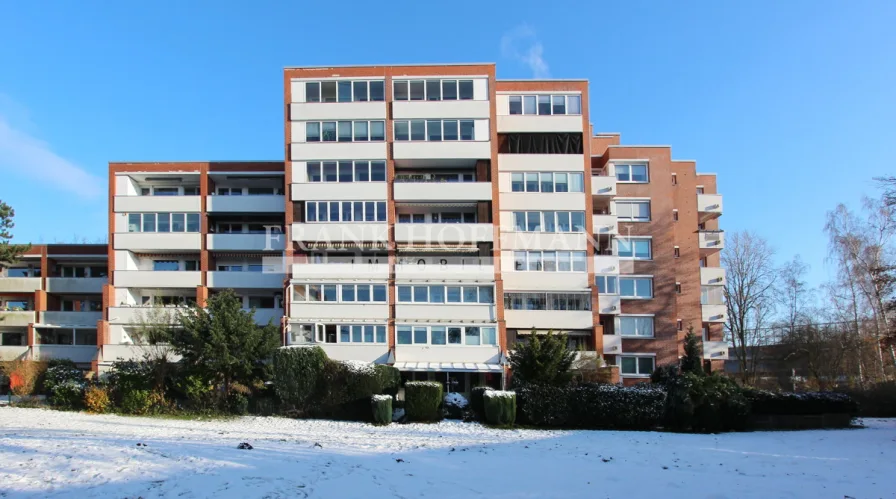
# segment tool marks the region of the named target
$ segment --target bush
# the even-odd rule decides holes
[[[0,363],[0,370],[5,376],[9,378],[10,392],[14,395],[22,397],[26,397],[34,394],[38,386],[38,382],[42,378],[47,366],[46,362],[42,362],[20,359],[16,359],[11,361]]]
[[[152,408],[153,401],[151,396],[151,392],[147,390],[132,390],[127,392],[123,393],[121,401],[121,411],[127,414],[138,415],[144,415],[149,413]]]
[[[751,403],[744,395],[743,391],[734,380],[717,373],[708,376],[686,373],[673,379],[667,384],[668,394],[666,402],[666,426],[670,429],[678,431],[707,432],[714,432],[744,430],[748,427]]]
[[[79,369],[70,361],[68,362],[53,362],[46,370],[43,377],[43,390],[49,397],[53,397],[53,392],[56,387],[71,382],[80,385],[82,389],[85,381],[84,373]]]
[[[470,407],[476,419],[480,421],[483,421],[485,417],[483,396],[486,391],[492,390],[492,388],[487,386],[481,386],[477,387],[474,387],[471,392],[470,403]]]
[[[388,394],[394,397],[397,393],[401,382],[400,370],[392,366],[379,364],[374,366],[379,379],[381,393]]]
[[[490,424],[502,426],[510,426],[515,423],[517,407],[516,402],[516,396],[515,392],[491,390],[483,394],[483,398],[486,420]]]
[[[530,386],[517,390],[518,404],[518,419],[522,422],[538,426],[579,428],[588,429],[623,429],[646,430],[656,428],[662,421],[666,396],[665,390],[660,387],[645,385],[626,387],[604,384],[585,384],[577,386],[560,387]]]
[[[107,390],[103,387],[94,385],[90,387],[85,391],[84,398],[84,405],[88,412],[99,414],[107,412],[112,404]]]
[[[375,425],[387,425],[391,423],[393,411],[392,410],[392,396],[388,395],[373,395],[371,398],[372,418]]]
[[[243,416],[248,414],[249,402],[248,398],[244,395],[236,392],[231,392],[227,399],[227,408],[229,413],[236,415]]]
[[[370,403],[371,395],[382,394],[381,379],[376,369],[372,364],[361,362],[348,362],[328,361],[318,381],[318,385],[315,396],[311,402],[313,407],[311,414],[317,417],[361,421],[371,421]]]
[[[844,414],[855,415],[858,411],[858,405],[848,394],[831,392],[775,393],[766,390],[745,390],[745,396],[750,401],[753,415],[803,415]]]
[[[465,397],[459,393],[453,392],[445,394],[443,401],[443,405],[445,416],[449,419],[464,419],[465,414],[469,405],[469,403]]]
[[[219,398],[213,386],[206,380],[200,376],[192,374],[180,373],[173,381],[173,390],[176,396],[180,397],[186,407],[192,411],[201,412],[212,412],[216,410]]]
[[[317,392],[319,385],[318,379],[329,359],[321,347],[280,348],[274,353],[273,358],[275,391],[286,409],[291,409],[303,413],[310,408],[310,402]]]
[[[858,403],[858,411],[857,415],[863,417],[884,417],[891,418],[896,417],[896,382],[883,382],[872,385],[864,389],[856,389],[846,390],[842,391]]]
[[[83,401],[85,385],[84,381],[68,380],[53,385],[48,399],[51,405],[58,409],[69,410],[79,409]]]
[[[574,376],[571,370],[575,356],[575,352],[569,350],[566,334],[554,335],[551,330],[547,335],[540,335],[533,331],[526,342],[517,342],[509,358],[510,366],[513,373],[512,380],[515,386],[522,386],[528,384],[563,386],[568,385]]]
[[[119,404],[123,404],[123,400],[125,395],[130,392],[140,390],[149,392],[151,390],[154,379],[152,368],[149,363],[133,360],[118,360],[113,363],[106,376],[106,383],[109,389],[112,399]]]
[[[666,386],[671,382],[680,376],[679,366],[676,364],[667,364],[669,365],[658,366],[651,375],[651,383]]]
[[[405,407],[407,416],[410,421],[431,422],[440,420],[442,416],[441,412],[442,394],[442,385],[436,382],[420,381],[418,382],[407,382],[405,385]]]

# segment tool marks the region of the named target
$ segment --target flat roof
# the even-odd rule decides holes
[[[496,79],[497,82],[588,82],[588,79],[571,79],[535,78],[530,79]]]
[[[339,68],[353,68],[376,67],[428,67],[451,66],[465,66],[488,65],[497,65],[493,62],[470,62],[468,63],[406,63],[392,64],[388,63],[378,64],[332,65],[298,66],[285,66],[284,69],[316,69]]]
[[[176,163],[178,164],[201,163],[230,163],[234,164],[247,163],[285,163],[285,160],[167,160],[163,161],[109,161],[109,164],[172,164]]]

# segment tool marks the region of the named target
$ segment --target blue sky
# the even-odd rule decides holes
[[[812,267],[813,284],[826,279],[824,214],[839,202],[857,206],[863,193],[877,194],[872,177],[894,173],[896,90],[896,3],[880,1],[628,2],[449,2],[394,1],[383,4],[366,2],[232,1],[75,2],[46,0],[39,2],[6,2],[0,23],[0,197],[17,209],[16,240],[40,242],[103,237],[107,230],[107,162],[125,160],[283,159],[282,67],[304,65],[445,62],[498,62],[498,78],[588,78],[591,83],[591,116],[596,131],[622,132],[623,144],[671,144],[674,159],[696,159],[700,171],[717,173],[726,204],[722,227],[729,231],[752,229],[769,239],[783,261],[798,252]],[[501,50],[509,35],[514,50]]]

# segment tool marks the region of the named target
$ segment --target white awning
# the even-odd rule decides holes
[[[451,362],[396,362],[393,366],[401,371],[412,371],[435,372],[451,371],[472,372],[502,372],[503,368],[500,364],[473,363]]]

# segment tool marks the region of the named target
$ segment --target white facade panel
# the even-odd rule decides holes
[[[431,346],[395,345],[395,356],[396,362],[435,362],[468,363],[497,364],[501,362],[501,353],[499,347],[493,346],[458,346],[436,345]]]
[[[385,303],[370,303],[366,304],[350,303],[304,302],[292,302],[290,312],[290,320],[294,322],[309,321],[325,321],[323,322],[366,320],[386,320],[389,316],[389,306]]]
[[[403,141],[393,143],[393,155],[395,160],[426,159],[466,159],[470,160],[487,159],[491,158],[491,144],[487,136],[481,141],[432,142],[426,141]],[[479,132],[477,127],[477,137]]]
[[[137,196],[139,193],[138,184],[130,177],[123,174],[115,174],[115,188],[114,193],[118,196]]]
[[[284,284],[285,274],[280,274],[261,272],[237,272],[211,271],[207,273],[207,286],[210,288],[227,288],[236,289],[240,288],[257,289],[282,289]]]
[[[618,219],[616,215],[592,215],[593,221],[593,233],[596,235],[613,235],[618,234]]]
[[[478,118],[487,120],[490,116],[490,101],[464,100],[455,101],[396,101],[392,103],[393,120],[420,119],[465,119]]]
[[[722,286],[726,285],[726,273],[724,268],[716,267],[700,267],[700,273],[701,285],[717,285]]]
[[[700,231],[698,234],[698,247],[705,252],[714,252],[724,249],[724,232],[720,231]]]
[[[269,321],[278,326],[281,324],[281,320],[284,314],[284,310],[281,308],[274,308],[272,309],[256,309],[254,315],[255,323],[259,325],[267,325]]]
[[[294,135],[292,140],[290,160],[337,160],[349,158],[359,158],[373,160],[385,160],[387,156],[387,144],[383,142],[307,142],[299,142]],[[304,141],[304,132],[301,137]]]
[[[360,262],[356,263],[297,263],[292,266],[293,281],[313,282],[316,280],[329,279],[342,281],[349,280],[386,280],[389,275],[389,267],[387,263],[373,263]]]
[[[144,250],[174,250],[197,251],[201,250],[201,234],[197,233],[135,233],[116,233],[113,235],[114,249],[129,250],[133,251]]]
[[[583,272],[525,272],[505,271],[502,275],[505,291],[580,291],[589,290],[587,274]],[[508,268],[513,269],[512,265]]]
[[[505,320],[508,328],[521,329],[546,329],[550,330],[593,329],[593,317],[591,311],[551,311],[529,310],[505,310]]]
[[[319,343],[318,346],[322,347],[330,359],[341,361],[359,361],[382,364],[386,363],[389,359],[389,349],[387,345],[364,345],[342,344],[333,344]]]
[[[157,320],[165,316],[169,317],[172,323],[176,321],[177,314],[183,309],[175,307],[169,307],[163,308],[164,312],[156,312],[157,309],[150,307],[132,306],[130,307],[110,307],[108,310],[108,320],[110,324],[124,325],[127,324],[134,324],[153,319]],[[110,338],[110,343],[117,343],[121,341],[120,336],[119,339]]]
[[[0,292],[15,292],[30,293],[40,289],[41,287],[41,278],[37,277],[0,277]]]
[[[501,210],[514,211],[585,211],[586,205],[585,193],[536,193],[514,192],[502,192],[500,195],[500,206]]]
[[[705,360],[727,360],[729,357],[729,346],[727,341],[709,341],[703,340],[703,355]]]
[[[583,132],[584,128],[584,122],[582,116],[578,115],[499,115],[497,117],[499,133],[546,133]]]
[[[543,172],[553,171],[568,172],[584,172],[586,165],[586,159],[584,155],[574,154],[498,154],[498,166],[500,171],[520,171]],[[590,158],[587,158],[588,167],[590,171]]]
[[[114,211],[120,213],[157,212],[192,213],[201,211],[201,196],[114,196]]]
[[[622,337],[619,335],[611,335],[607,334],[603,336],[603,353],[608,354],[617,355],[623,353],[622,348]]]
[[[37,360],[62,359],[68,359],[80,364],[90,363],[98,358],[99,350],[98,346],[82,345],[35,345],[32,349],[32,359]]]
[[[317,103],[292,102],[290,106],[290,120],[294,122],[305,120],[309,121],[318,120],[385,120],[387,115],[387,106],[385,102],[351,102]]]
[[[94,278],[70,278],[52,277],[47,279],[47,292],[54,293],[81,294],[79,293],[92,294],[100,294],[104,285],[109,281],[106,277]],[[0,280],[0,288],[2,288],[2,280]]]
[[[27,358],[30,348],[28,345],[12,346],[0,345],[0,361],[10,361],[19,359],[23,360]]]
[[[470,182],[456,183],[434,182],[395,182],[394,187],[394,199],[399,202],[406,201],[492,201],[492,186],[490,182]]]
[[[384,223],[297,223],[292,225],[292,237],[294,241],[339,242],[375,242],[388,240],[388,225]]]
[[[582,233],[548,233],[526,232],[501,232],[501,248],[507,250],[533,250],[582,251],[587,249],[588,239],[586,234]],[[502,225],[502,230],[506,229]]]
[[[722,214],[723,209],[722,196],[718,194],[697,194],[697,208],[699,213],[704,214],[717,216]]]
[[[598,298],[599,304],[599,314],[603,314],[616,315],[621,313],[621,298],[617,295],[600,294]]]
[[[0,324],[5,327],[20,326],[26,326],[32,323],[36,322],[36,313],[33,311],[0,311]]]
[[[474,264],[419,264],[414,262],[406,264],[396,264],[395,271],[395,281],[457,281],[480,282],[495,282],[495,265],[487,264],[478,265]]]
[[[285,235],[276,233],[266,234],[259,234],[219,233],[219,234],[207,234],[207,249],[213,251],[281,251],[285,249]]]
[[[395,242],[424,242],[433,244],[448,243],[465,243],[488,242],[493,241],[494,235],[494,225],[485,223],[470,224],[466,223],[439,224],[429,223],[395,225]]]
[[[430,321],[434,320],[494,322],[496,318],[496,306],[492,304],[434,304],[396,303],[395,308],[396,321]]]
[[[207,197],[207,211],[210,213],[283,213],[285,210],[285,196],[279,195],[223,196],[216,195]]]
[[[616,178],[608,176],[591,176],[591,194],[597,196],[614,196],[617,194],[616,183]]]
[[[119,287],[160,288],[195,288],[201,284],[201,272],[197,271],[116,271],[114,274],[114,286]]]
[[[40,323],[44,325],[73,326],[89,326],[96,327],[98,321],[102,320],[102,312],[73,312],[51,311],[40,312]]]
[[[618,256],[610,255],[594,255],[594,274],[620,274],[620,260]]]
[[[361,182],[339,183],[300,183],[292,185],[292,201],[316,200],[323,201],[353,201],[386,200],[388,188],[386,182]]]
[[[727,311],[726,305],[722,304],[713,304],[711,305],[701,305],[702,311],[702,318],[703,322],[710,322],[717,323],[726,321]]]

